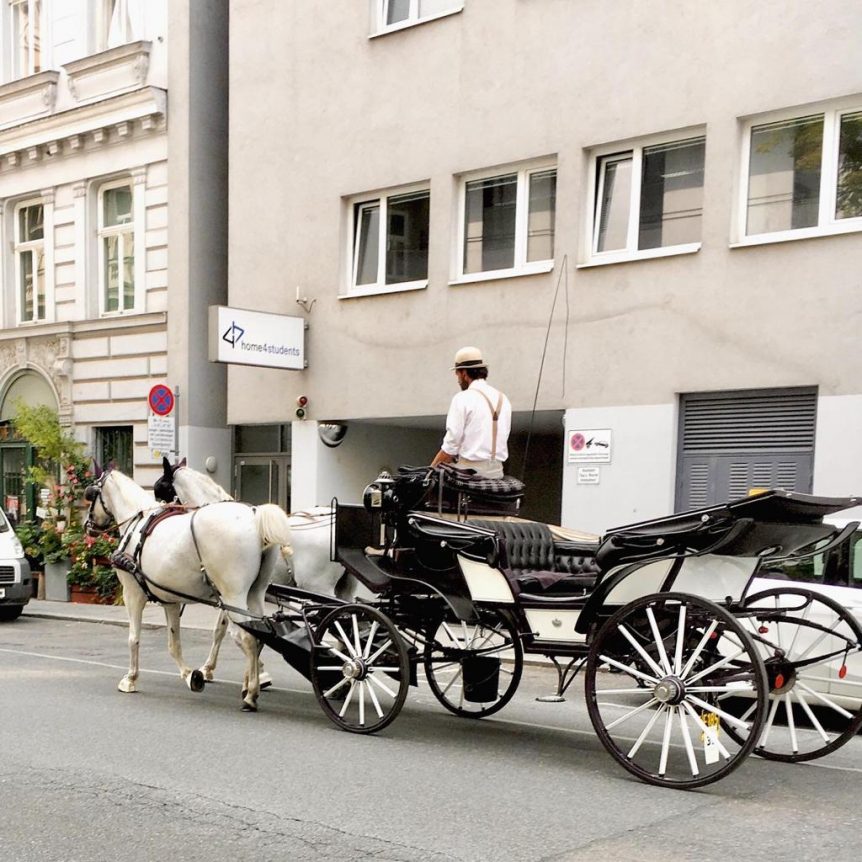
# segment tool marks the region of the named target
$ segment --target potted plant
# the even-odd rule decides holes
[[[83,492],[91,476],[83,454],[84,446],[62,425],[56,412],[45,406],[30,407],[17,400],[13,423],[18,433],[32,444],[36,452],[36,463],[28,469],[27,481],[41,489],[40,496],[42,504],[36,511],[37,518],[41,518],[36,542],[45,565],[45,597],[50,600],[69,601],[69,575],[73,562],[68,554],[71,540],[82,532],[80,527]],[[63,538],[69,530],[70,540],[64,545]]]
[[[68,577],[72,602],[108,604],[117,603],[118,582],[109,558],[117,546],[117,539],[107,534],[96,536],[87,535],[80,527],[73,527],[66,530],[63,536],[63,547],[71,562]]]

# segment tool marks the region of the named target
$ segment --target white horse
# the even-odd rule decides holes
[[[149,594],[164,604],[168,626],[169,648],[182,677],[193,691],[203,688],[202,673],[187,667],[181,654],[179,616],[181,605],[189,601],[222,602],[231,620],[231,635],[246,656],[242,709],[256,712],[259,693],[258,657],[261,643],[235,623],[264,613],[264,596],[271,570],[265,558],[279,553],[279,548],[290,544],[290,529],[285,513],[276,506],[249,507],[235,502],[167,516],[147,530],[148,516],[156,507],[154,497],[118,470],[109,468],[84,494],[91,504],[87,520],[88,531],[104,531],[114,522],[121,528],[120,550],[136,560]],[[117,688],[124,692],[134,692],[139,671],[139,643],[143,609],[149,597],[135,576],[117,567],[116,572],[122,584],[129,621],[130,667]]]
[[[313,507],[307,510],[287,516],[292,538],[289,553],[273,555],[271,565],[271,583],[291,585],[319,594],[347,599],[352,599],[359,590],[359,585],[345,573],[341,565],[330,560],[330,537],[335,512],[329,507]],[[213,503],[235,500],[230,494],[207,475],[188,467],[185,457],[174,466],[163,457],[163,475],[155,484],[156,496],[164,502],[178,501],[185,506],[200,507]],[[223,612],[215,623],[211,651],[201,671],[208,682],[213,679],[219,652],[227,627],[227,617]],[[268,675],[264,674],[261,664],[260,673],[268,685]]]

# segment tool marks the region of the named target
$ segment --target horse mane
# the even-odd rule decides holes
[[[111,469],[110,475],[118,486],[119,491],[128,504],[138,506],[142,509],[154,506],[155,500],[152,492],[147,491],[138,484],[132,479],[117,469]]]
[[[176,471],[173,477],[175,488],[178,482],[181,486],[185,479],[192,479],[197,485],[197,491],[205,495],[214,502],[219,501],[233,501],[234,499],[226,490],[219,485],[210,477],[187,466],[181,469]]]

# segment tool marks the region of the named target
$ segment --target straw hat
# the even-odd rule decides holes
[[[472,346],[468,346],[460,349],[456,352],[454,359],[454,367],[450,370],[456,370],[470,368],[488,368],[482,357],[481,351],[477,348]]]

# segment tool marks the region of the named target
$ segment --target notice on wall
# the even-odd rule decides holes
[[[148,417],[148,445],[153,453],[153,457],[157,458],[164,454],[174,454],[175,438],[175,419],[174,415],[161,416],[151,413]]]
[[[600,468],[591,466],[592,467],[577,467],[577,484],[587,484],[598,485],[600,482]]]
[[[567,441],[568,463],[610,463],[612,452],[612,429],[591,429],[583,430],[577,429],[567,431]]]

